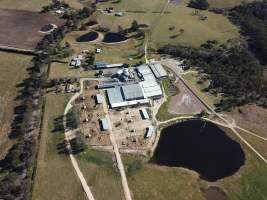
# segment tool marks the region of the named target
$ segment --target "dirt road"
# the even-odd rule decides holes
[[[116,140],[116,139],[112,130],[112,125],[108,111],[108,106],[106,100],[104,100],[103,103],[104,111],[106,116],[107,122],[108,120],[110,135],[110,139],[112,144],[116,159],[118,168],[121,176],[121,179],[124,192],[125,198],[127,200],[132,200],[129,187],[128,184],[126,175],[125,171],[121,158],[120,154]]]

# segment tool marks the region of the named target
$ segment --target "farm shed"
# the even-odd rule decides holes
[[[153,136],[155,132],[155,128],[153,126],[150,126],[146,129],[146,133],[145,138],[149,138]]]
[[[105,131],[109,129],[108,122],[106,118],[104,118],[100,120],[101,126],[102,131]]]
[[[143,119],[149,119],[149,116],[147,112],[146,108],[142,108],[140,111]]]

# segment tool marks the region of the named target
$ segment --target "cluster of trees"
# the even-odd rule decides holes
[[[33,174],[30,169],[34,166],[37,148],[36,145],[37,141],[33,131],[40,126],[40,117],[38,114],[43,103],[42,98],[42,86],[46,80],[45,71],[43,65],[47,60],[47,55],[39,54],[33,58],[32,65],[29,69],[30,77],[24,81],[21,93],[18,97],[23,103],[15,109],[16,116],[12,126],[12,130],[9,137],[17,141],[8,152],[4,159],[0,161],[1,173],[6,174],[0,182],[0,199],[10,199],[10,200],[19,198],[22,199],[30,199],[32,179]]]
[[[66,124],[68,128],[73,129],[77,129],[79,127],[80,123],[80,110],[78,106],[74,106],[66,116]]]
[[[267,1],[256,1],[247,4],[243,4],[234,8],[230,10],[230,18],[232,21],[240,26],[243,34],[248,37],[248,40],[249,48],[256,56],[260,61],[263,64],[267,64],[267,20],[266,22],[267,16]]]
[[[53,1],[48,5],[46,5],[42,7],[41,12],[42,13],[46,13],[52,10],[60,9],[63,8],[67,9],[70,8],[68,4],[63,1]]]
[[[43,110],[43,100],[42,95],[43,87],[47,86],[47,65],[55,58],[65,56],[69,53],[70,47],[67,43],[64,47],[59,46],[66,33],[74,29],[80,20],[92,14],[95,8],[93,7],[83,9],[72,13],[65,16],[67,21],[64,26],[60,27],[50,34],[45,36],[36,48],[36,54],[32,61],[31,65],[28,69],[30,77],[23,81],[21,92],[17,98],[21,100],[22,104],[15,109],[16,116],[12,125],[12,130],[9,137],[16,139],[16,142],[8,152],[4,159],[0,161],[0,173],[5,174],[0,181],[0,199],[10,200],[19,199],[31,199],[31,191],[34,175],[36,161],[38,137],[36,137],[35,130],[40,127],[42,108]]]
[[[138,39],[143,39],[145,36],[145,31],[141,29],[139,29],[145,25],[143,24],[137,24],[139,23],[135,20],[134,19],[131,25],[131,27],[124,29],[120,26],[118,28],[118,33],[120,33],[120,34],[125,36],[129,34],[130,33],[134,33],[135,31],[135,35],[134,36],[132,36]]]
[[[209,4],[207,0],[190,0],[188,4],[188,7],[194,8],[196,9],[205,10],[209,8]]]
[[[248,50],[246,45],[241,45],[238,41],[237,44],[223,45],[209,49],[205,48],[196,48],[173,45],[165,45],[157,51],[162,54],[168,54],[176,57],[180,57],[188,60],[188,64],[199,68],[199,71],[207,74],[211,80],[211,82],[207,90],[211,90],[223,94],[224,99],[217,105],[219,109],[227,110],[235,106],[239,106],[246,103],[258,101],[263,105],[267,106],[266,96],[267,84],[263,77],[263,68],[253,54]]]

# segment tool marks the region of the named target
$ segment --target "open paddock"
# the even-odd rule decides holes
[[[14,118],[14,108],[20,105],[21,101],[15,99],[19,94],[20,88],[21,90],[20,84],[22,84],[24,79],[28,78],[27,68],[29,67],[32,57],[22,55],[18,55],[11,53],[0,52],[0,58],[1,62],[0,69],[1,73],[0,74],[0,153],[0,157],[5,154],[6,151],[10,146],[13,142],[10,141],[7,136],[9,133],[11,128],[11,124]]]
[[[51,14],[42,14],[35,12],[26,11],[18,10],[4,9],[0,9],[0,46],[8,46],[17,48],[28,49],[34,49],[39,41],[41,40],[45,33],[38,32],[42,27],[49,24],[54,24],[58,26],[63,25],[64,21]]]

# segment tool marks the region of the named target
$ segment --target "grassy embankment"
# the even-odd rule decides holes
[[[178,116],[178,115],[171,114],[168,112],[168,108],[171,98],[179,93],[179,89],[178,86],[173,84],[171,79],[166,79],[162,81],[162,87],[167,98],[165,102],[163,103],[159,109],[157,114],[156,115],[157,120],[161,121],[165,121],[169,119],[171,119]]]

